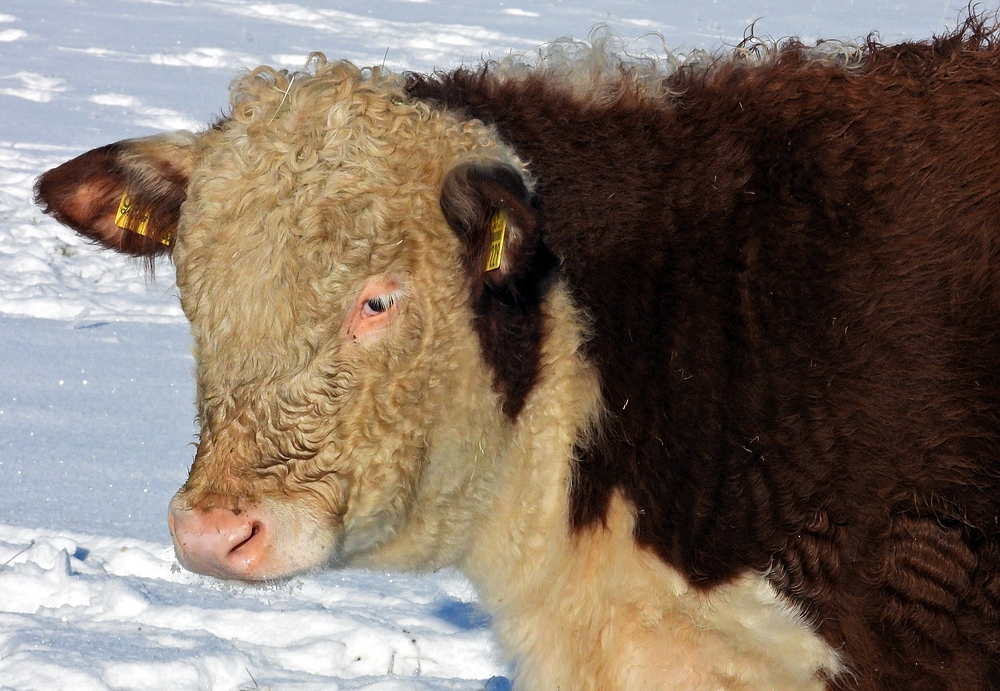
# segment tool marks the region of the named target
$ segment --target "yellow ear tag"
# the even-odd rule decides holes
[[[126,192],[122,196],[116,215],[115,220],[116,226],[129,231],[147,237],[150,217],[149,213],[137,218],[133,209],[131,200]],[[165,237],[160,240],[161,244],[168,246],[170,245],[170,237]]]
[[[498,212],[492,217],[490,226],[491,234],[491,239],[490,250],[486,266],[486,271],[492,271],[500,268],[504,245],[505,237],[507,225],[505,217],[502,213]]]

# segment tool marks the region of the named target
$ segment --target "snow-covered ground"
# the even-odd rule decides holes
[[[417,576],[349,571],[311,575],[266,588],[239,587],[186,573],[174,561],[165,522],[166,502],[185,477],[193,453],[193,389],[187,330],[177,303],[170,264],[161,264],[152,282],[138,265],[96,250],[36,211],[31,200],[32,181],[43,170],[94,146],[168,129],[202,127],[226,108],[228,81],[238,68],[262,63],[300,67],[310,51],[398,69],[446,68],[531,47],[560,36],[584,37],[599,22],[645,46],[718,50],[738,42],[752,22],[759,36],[858,39],[877,29],[885,42],[924,38],[954,25],[966,0],[845,0],[835,3],[804,0],[307,0],[283,3],[247,0],[0,0],[0,689],[276,689],[504,689],[504,670],[470,586],[454,572]]]

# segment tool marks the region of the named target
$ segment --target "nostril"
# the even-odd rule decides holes
[[[263,527],[261,521],[254,521],[251,525],[249,535],[243,540],[237,544],[230,550],[230,555],[238,551],[253,540],[261,531]]]

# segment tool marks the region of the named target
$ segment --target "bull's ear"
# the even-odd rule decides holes
[[[542,308],[557,262],[542,240],[541,231],[542,221],[532,193],[519,172],[505,162],[461,164],[448,173],[442,188],[441,206],[446,218],[463,245],[465,267],[470,279],[471,305],[475,315],[473,326],[478,335],[484,359],[493,371],[494,387],[500,395],[503,412],[512,419],[519,414],[538,376],[541,344],[544,333]]]
[[[148,257],[169,252],[174,239],[193,163],[192,146],[196,135],[183,131],[140,139],[123,141],[92,150],[43,174],[35,184],[35,200],[44,211],[71,228],[105,246],[131,255]]]
[[[473,280],[481,276],[484,284],[496,288],[509,284],[525,273],[531,263],[539,238],[539,221],[532,194],[520,173],[508,164],[500,162],[478,163],[460,163],[448,173],[443,184],[440,202],[445,217],[463,244],[466,269]]]

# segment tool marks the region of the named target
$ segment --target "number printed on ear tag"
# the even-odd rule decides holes
[[[122,196],[116,215],[115,220],[116,226],[148,238],[148,228],[151,214],[147,213],[138,218],[131,200],[126,192]],[[160,244],[170,246],[170,236],[159,239]]]
[[[506,229],[507,225],[505,217],[502,213],[498,212],[491,218],[491,239],[490,250],[486,266],[486,271],[492,271],[500,268],[503,251]]]

